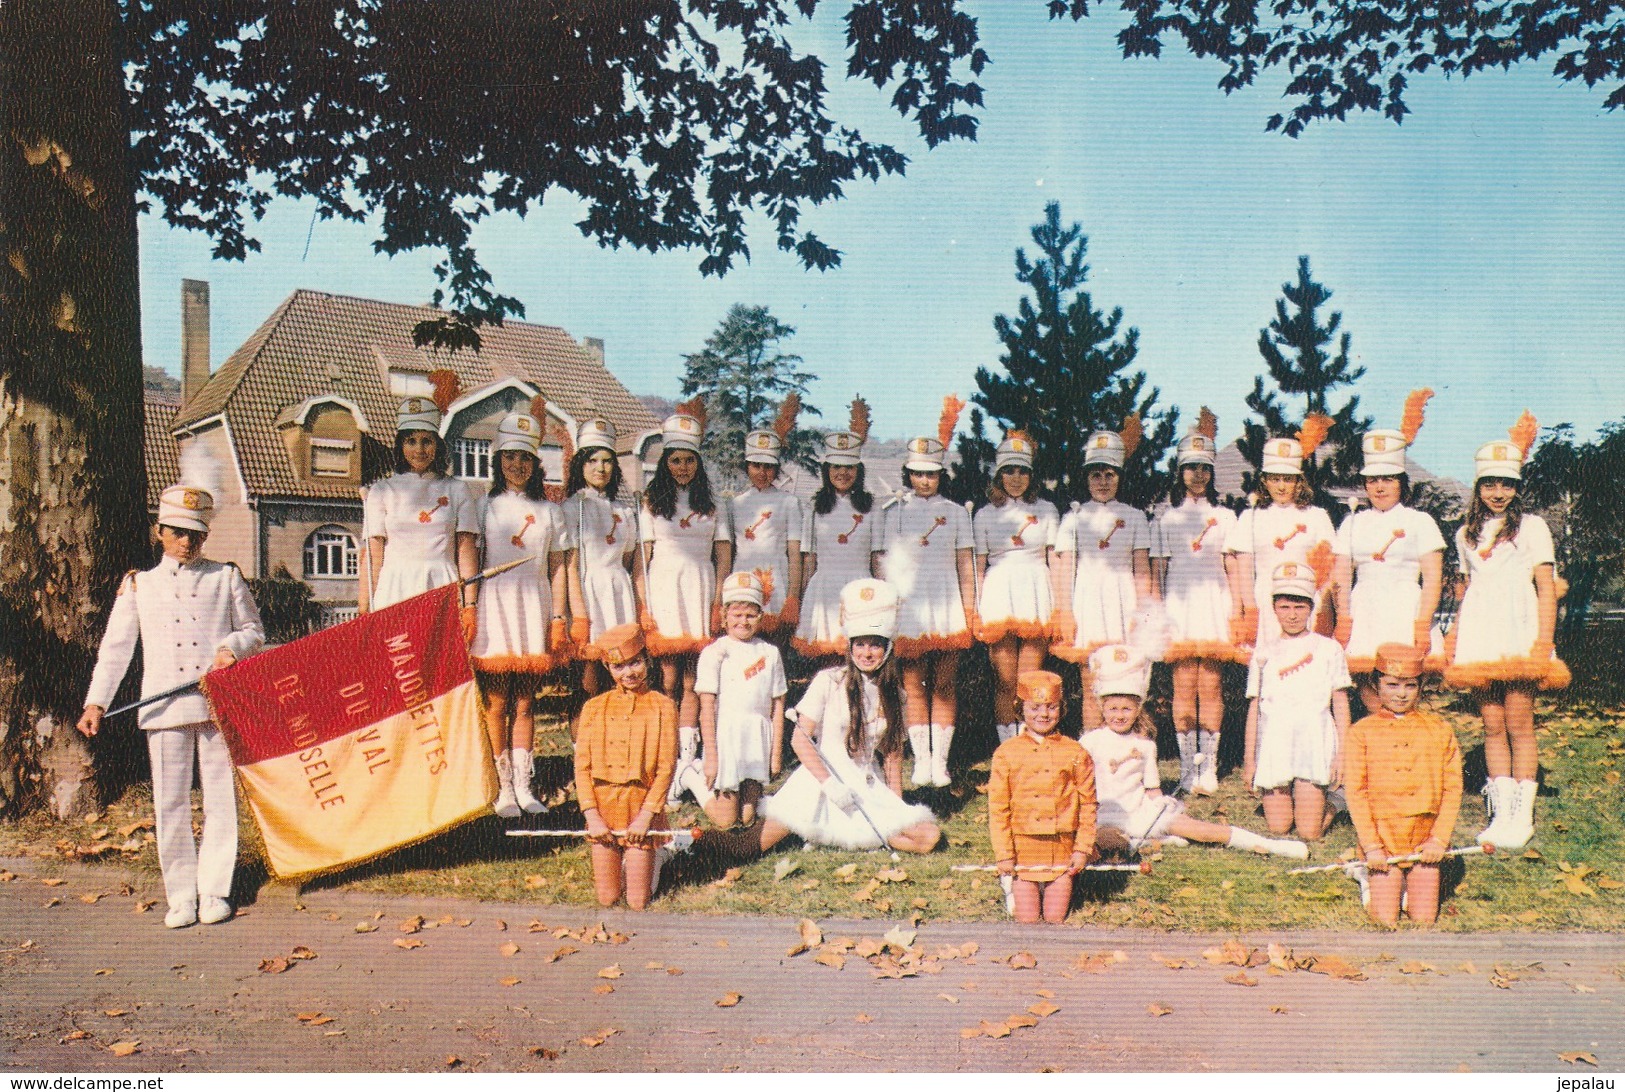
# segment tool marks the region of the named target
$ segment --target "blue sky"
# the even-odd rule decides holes
[[[579,236],[575,200],[563,194],[530,218],[498,217],[480,228],[475,241],[500,290],[522,299],[529,320],[606,340],[609,366],[634,392],[676,395],[684,354],[698,349],[732,302],[763,304],[799,331],[789,345],[820,378],[811,398],[835,419],[855,391],[874,403],[876,433],[893,437],[933,431],[942,393],[972,394],[974,368],[1000,356],[991,319],[1018,306],[1013,256],[1051,199],[1088,234],[1095,305],[1120,308],[1141,334],[1139,364],[1190,423],[1199,404],[1211,405],[1227,438],[1240,430],[1244,395],[1262,366],[1255,342],[1300,254],[1309,254],[1368,372],[1357,391],[1380,426],[1396,427],[1405,393],[1424,384],[1438,391],[1415,454],[1434,471],[1467,477],[1476,445],[1502,436],[1526,405],[1544,424],[1571,421],[1582,436],[1625,414],[1625,230],[1625,116],[1602,111],[1603,92],[1557,82],[1547,61],[1463,81],[1429,77],[1412,88],[1412,115],[1400,128],[1374,115],[1316,126],[1296,141],[1262,129],[1280,102],[1277,82],[1225,97],[1215,86],[1222,69],[1171,49],[1159,60],[1123,61],[1113,39],[1117,17],[1051,24],[1035,3],[972,5],[993,61],[982,78],[987,96],[979,141],[926,150],[869,85],[840,82],[832,98],[839,115],[911,155],[907,177],[849,186],[847,199],[805,214],[805,224],[845,254],[837,271],[806,272],[757,225],[753,261],[720,279],[699,277],[697,254],[603,250]],[[179,373],[179,279],[211,281],[216,366],[296,287],[404,302],[424,302],[434,289],[430,251],[389,259],[374,255],[369,226],[312,221],[311,205],[279,200],[258,228],[264,251],[241,263],[211,261],[207,238],[142,217],[143,325],[148,362]]]

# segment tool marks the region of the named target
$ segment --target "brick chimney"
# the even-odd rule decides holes
[[[181,355],[182,386],[181,399],[182,406],[189,404],[210,378],[210,287],[207,281],[183,279],[181,285],[182,350]]]

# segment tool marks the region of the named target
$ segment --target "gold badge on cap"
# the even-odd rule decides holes
[[[1379,453],[1387,451],[1387,441],[1386,437],[1378,436],[1372,438],[1371,445],[1372,450]]]
[[[188,489],[183,492],[181,503],[183,507],[195,510],[201,509],[204,505],[203,495],[200,491]]]

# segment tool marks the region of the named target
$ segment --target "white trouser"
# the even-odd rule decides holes
[[[227,898],[230,894],[238,841],[234,770],[225,741],[217,729],[207,723],[147,731],[152,774],[157,843],[167,899],[171,906],[197,902],[199,895]],[[201,849],[194,837],[191,821],[191,793],[195,760],[202,789],[204,820]]]

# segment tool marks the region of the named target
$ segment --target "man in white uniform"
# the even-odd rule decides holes
[[[261,620],[244,578],[235,566],[202,559],[201,552],[215,504],[209,491],[175,484],[160,498],[159,537],[165,556],[146,572],[130,571],[121,584],[100,648],[78,730],[94,737],[139,642],[143,651],[143,696],[161,693],[256,652],[265,642]],[[196,688],[141,708],[140,727],[146,732],[151,762],[157,840],[168,905],[165,925],[172,928],[226,921],[233,913],[229,898],[237,848],[237,821],[234,773],[229,754],[202,693]],[[195,760],[203,792],[204,827],[200,851],[192,833],[190,800]]]

